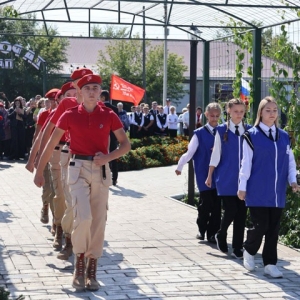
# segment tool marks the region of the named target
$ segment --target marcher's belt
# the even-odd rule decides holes
[[[84,160],[93,161],[94,156],[85,156],[83,155],[73,154],[72,157],[74,159]],[[104,164],[102,167],[102,174],[104,181],[106,178],[106,169]]]
[[[68,142],[61,141],[60,140],[59,145],[65,145],[69,146],[70,143]]]
[[[93,161],[94,156],[87,156],[83,155],[73,154],[72,158],[75,159],[84,160]]]
[[[65,153],[69,153],[69,150],[62,149],[61,152]]]

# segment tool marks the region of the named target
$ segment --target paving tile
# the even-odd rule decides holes
[[[300,252],[278,244],[278,265],[284,274],[284,279],[271,279],[264,275],[260,249],[255,259],[257,268],[252,272],[245,271],[241,260],[236,260],[218,251],[215,246],[206,242],[199,242],[195,237],[197,230],[195,222],[197,215],[196,209],[170,199],[169,195],[182,194],[186,189],[187,168],[181,176],[174,176],[175,166],[119,173],[118,186],[111,186],[104,252],[102,258],[98,260],[97,274],[101,287],[99,291],[76,293],[72,287],[73,257],[67,262],[56,260],[57,252],[53,251],[52,245],[53,239],[49,231],[50,225],[40,224],[39,217],[41,202],[41,191],[32,184],[33,175],[25,171],[23,163],[15,163],[0,172],[0,181],[2,185],[0,196],[0,285],[5,285],[13,297],[23,294],[26,300],[70,299],[93,300],[126,300],[131,299],[154,300],[249,299],[300,299]],[[228,231],[228,242],[231,242],[232,226]],[[14,189],[14,181],[19,182],[18,189]],[[0,168],[9,163],[1,162]]]

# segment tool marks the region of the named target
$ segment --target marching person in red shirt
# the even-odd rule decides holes
[[[33,172],[34,168],[34,162],[38,148],[35,140],[39,133],[47,118],[51,112],[56,106],[56,100],[55,100],[57,93],[61,91],[55,88],[48,91],[44,96],[49,99],[51,104],[50,109],[45,111],[41,113],[38,119],[34,135],[34,140],[27,163],[25,167],[28,171]],[[55,193],[53,187],[52,180],[50,172],[49,164],[45,165],[44,173],[45,183],[43,187],[42,195],[42,199],[43,205],[41,211],[40,221],[45,224],[48,224],[49,220],[49,205],[53,216],[54,216],[54,210],[53,198],[55,197]]]
[[[34,180],[35,184],[40,187],[44,184],[43,170],[53,151],[65,131],[69,131],[71,159],[69,165],[69,175],[68,179],[74,210],[74,223],[72,235],[73,250],[76,256],[73,283],[73,287],[79,290],[98,290],[100,286],[96,278],[97,259],[102,255],[106,220],[109,189],[111,182],[111,175],[108,162],[121,156],[130,151],[130,143],[126,135],[121,122],[117,115],[112,110],[97,104],[101,91],[101,77],[97,75],[86,75],[77,82],[83,100],[82,104],[67,111],[61,116],[57,123],[54,131],[41,156]],[[119,148],[108,153],[110,130],[114,133],[119,143]]]

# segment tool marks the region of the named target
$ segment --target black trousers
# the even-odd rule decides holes
[[[16,125],[11,127],[11,148],[10,159],[17,158],[24,158],[25,156],[25,129],[24,122],[19,120],[17,120]]]
[[[171,137],[175,137],[173,138],[177,137],[177,129],[170,129],[168,130],[170,138]]]
[[[240,200],[237,196],[221,196],[223,202],[223,206],[224,212],[223,217],[221,221],[221,226],[218,232],[221,239],[227,239],[227,231],[229,226],[233,221],[233,231],[232,244],[232,248],[237,249],[243,249],[244,236],[245,224],[247,211],[247,207],[245,205],[245,201]]]
[[[277,246],[281,215],[283,210],[282,208],[270,207],[249,207],[250,214],[253,227],[247,231],[247,238],[244,244],[244,247],[250,255],[255,255],[260,248],[262,241],[264,235],[265,237],[265,241],[262,254],[263,262],[265,266],[269,264],[276,265],[277,261]]]
[[[198,210],[197,224],[199,229],[200,234],[204,237],[206,232],[207,239],[208,239],[215,235],[220,228],[221,216],[221,199],[217,195],[216,189],[212,189],[214,190],[209,190],[200,192]]]
[[[137,126],[136,126],[132,124],[131,123],[129,131],[130,139],[136,138],[136,134]]]

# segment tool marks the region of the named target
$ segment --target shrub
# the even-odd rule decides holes
[[[177,163],[182,154],[186,152],[188,144],[188,137],[180,137],[174,138],[153,136],[141,139],[131,139],[131,150],[125,155],[118,159],[118,163],[119,171],[138,170],[145,168],[159,167],[164,166],[172,165]]]
[[[280,240],[285,244],[296,248],[300,248],[300,217],[299,219],[300,213],[300,197],[299,193],[293,193],[291,188],[289,187],[287,191],[287,199],[286,206],[283,212],[281,222],[280,233]]]
[[[12,298],[9,298],[10,293],[9,291],[5,291],[5,288],[4,287],[0,287],[0,300],[9,300]],[[25,297],[21,295],[22,296],[17,297],[16,300],[24,300],[25,298]]]

